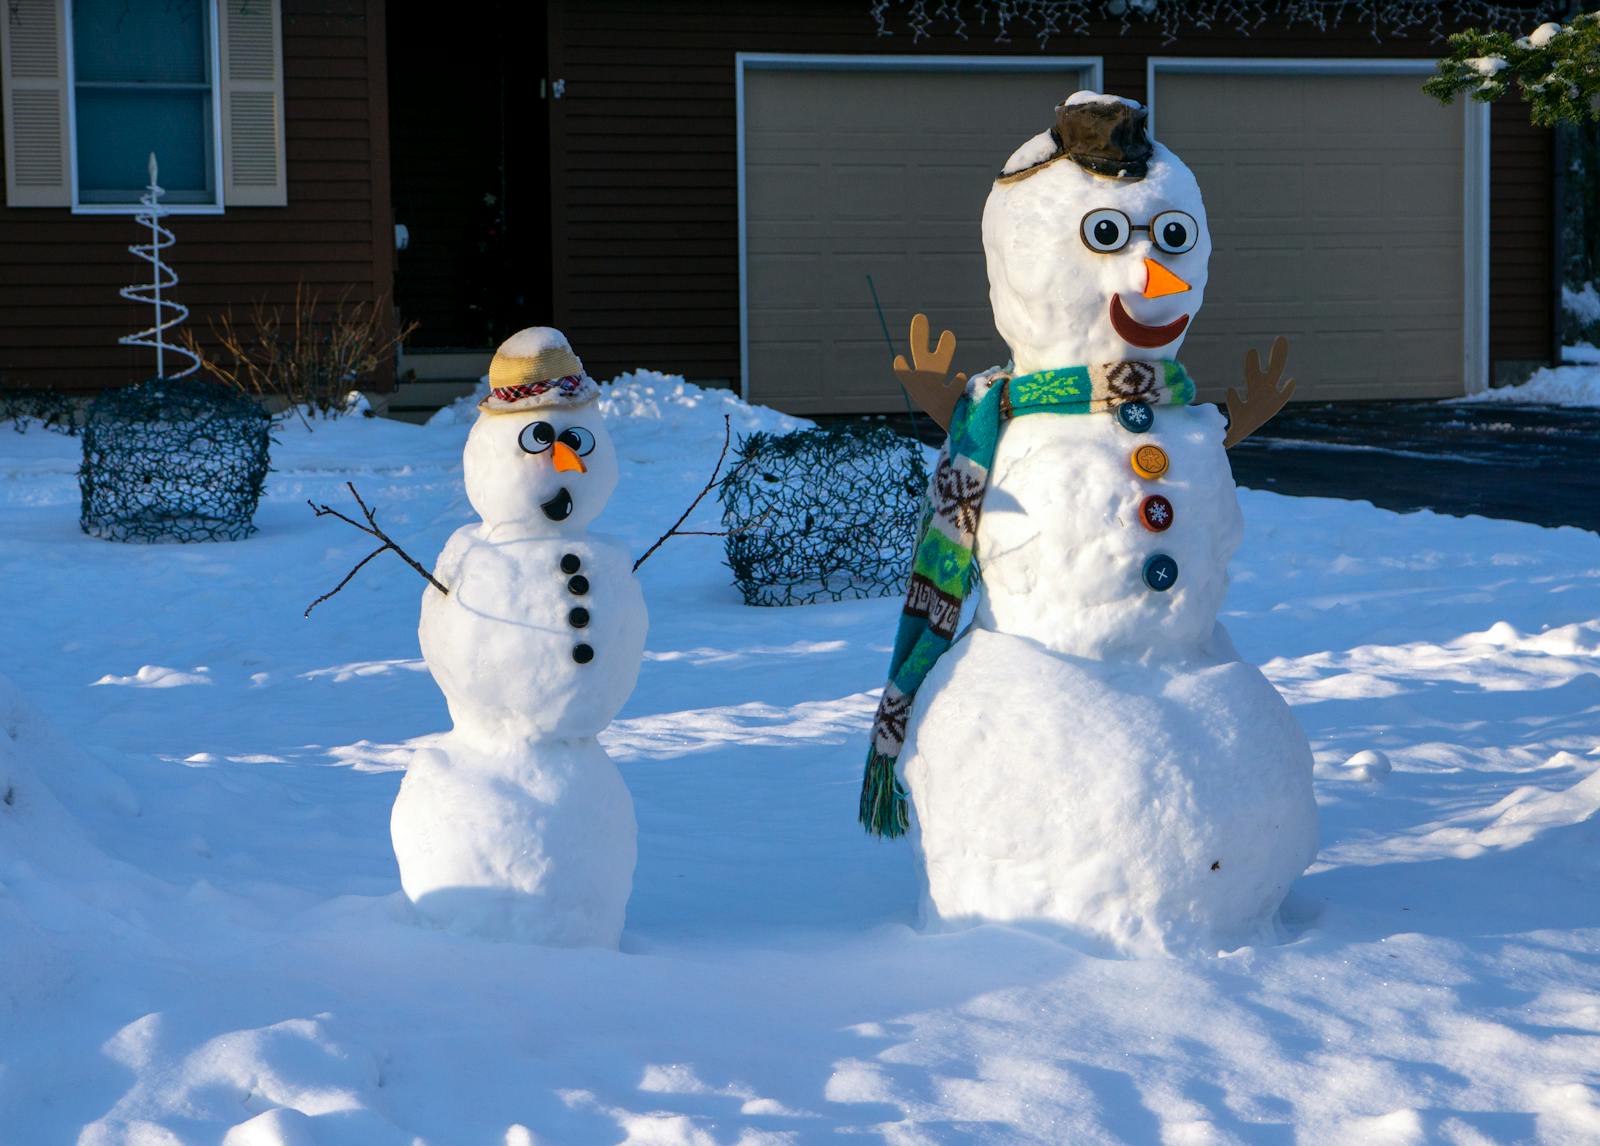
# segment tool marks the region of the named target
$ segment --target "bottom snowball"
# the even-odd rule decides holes
[[[566,946],[618,946],[636,859],[636,829],[631,798],[613,762],[593,738],[528,743],[504,752],[484,753],[453,734],[415,755],[404,779],[392,813],[391,834],[405,892],[423,918],[437,927],[486,938]]]
[[[901,769],[913,805],[913,837],[925,869],[924,922],[934,925],[978,921],[1045,922],[1132,954],[1226,949],[1269,937],[1271,920],[1293,881],[1316,856],[1317,820],[1309,745],[1284,701],[1255,667],[1234,660],[1183,665],[1092,661],[1053,654],[1030,640],[974,629],[941,658],[917,695]],[[1220,632],[1213,650],[1230,648]]]

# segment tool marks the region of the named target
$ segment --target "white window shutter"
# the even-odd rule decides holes
[[[64,0],[5,0],[0,9],[0,74],[3,78],[6,204],[11,207],[68,207],[71,199]]]
[[[278,0],[217,0],[224,180],[223,199],[225,206],[286,206],[287,198],[283,124],[283,88],[281,6]]]

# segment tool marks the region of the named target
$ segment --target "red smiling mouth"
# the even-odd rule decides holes
[[[1190,316],[1186,314],[1163,326],[1151,326],[1139,322],[1130,315],[1122,304],[1119,294],[1113,294],[1110,304],[1110,321],[1118,336],[1131,345],[1147,349],[1163,346],[1177,339],[1186,329]]]

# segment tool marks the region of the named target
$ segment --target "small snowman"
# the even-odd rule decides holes
[[[929,926],[986,920],[1053,924],[1097,946],[1134,953],[1233,947],[1273,936],[1272,920],[1292,882],[1315,856],[1317,831],[1310,748],[1286,704],[1256,668],[1240,661],[1217,618],[1243,525],[1225,449],[1283,404],[1281,343],[1265,372],[1251,353],[1247,402],[1230,398],[1231,426],[1210,405],[1193,405],[1194,385],[1175,356],[1203,298],[1211,243],[1199,187],[1186,165],[1146,135],[1145,110],[1133,102],[1081,91],[1057,107],[1055,126],[1024,144],[1004,167],[985,204],[983,234],[995,324],[1014,354],[1010,367],[946,386],[953,338],[928,351],[926,319],[913,322],[914,366],[895,365],[916,398],[951,432],[930,487],[931,513],[919,544],[863,786],[861,820],[878,835],[912,834],[925,874],[922,915]]]
[[[423,591],[419,637],[425,661],[448,702],[454,729],[412,759],[392,812],[391,833],[404,891],[421,915],[436,926],[487,937],[557,945],[616,947],[622,930],[636,856],[636,826],[631,798],[614,764],[595,739],[629,698],[639,672],[648,619],[630,556],[617,542],[587,530],[617,487],[618,457],[595,403],[600,391],[560,331],[539,327],[520,331],[499,348],[490,367],[490,388],[464,449],[466,495],[482,521],[456,530],[433,570],[439,585]]]

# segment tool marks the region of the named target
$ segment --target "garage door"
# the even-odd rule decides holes
[[[1244,350],[1282,332],[1291,339],[1291,369],[1298,379],[1297,400],[1444,396],[1464,393],[1464,113],[1460,103],[1448,108],[1421,93],[1419,75],[1223,75],[1157,71],[1153,96],[1155,135],[1193,168],[1203,190],[1215,247],[1204,309],[1192,326],[1182,354],[1206,397],[1216,398],[1240,377]]]
[[[994,177],[1016,146],[1052,124],[1054,104],[1091,82],[1087,67],[1070,64],[1037,71],[746,70],[744,81],[745,151],[745,282],[748,397],[793,413],[890,411],[905,408],[866,277],[872,275],[896,349],[904,354],[908,318],[919,309],[958,336],[956,367],[971,373],[1009,358],[991,320],[981,240],[981,210]]]

